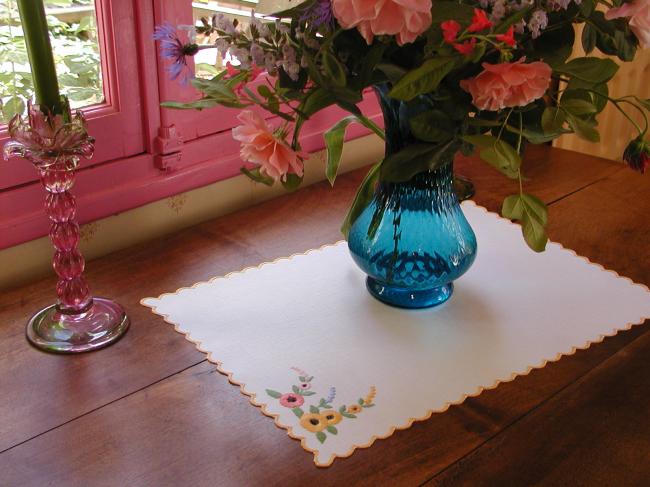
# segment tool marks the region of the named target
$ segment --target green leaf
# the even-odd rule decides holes
[[[333,426],[330,425],[326,427],[326,428],[328,432],[334,435],[337,435],[338,433],[338,429]]]
[[[565,100],[565,96],[563,96],[560,104],[561,108],[562,108],[573,115],[579,116],[595,114],[598,110],[593,104],[585,100],[576,98],[570,98]]]
[[[291,409],[294,414],[299,418],[300,418],[303,416],[304,412],[301,408],[297,407]]]
[[[574,26],[570,23],[568,23],[563,26],[558,25],[556,29],[550,29],[543,31],[541,36],[534,40],[533,44],[536,58],[541,59],[552,67],[563,65],[572,53],[575,36]]]
[[[336,103],[336,99],[331,92],[322,88],[316,88],[307,94],[300,108],[300,112],[305,114],[306,118],[308,118],[315,113]]]
[[[239,169],[241,172],[255,182],[263,184],[267,186],[273,186],[274,182],[273,178],[263,174],[260,172],[260,168],[256,168],[252,170],[243,167]]]
[[[345,412],[346,408],[346,407],[347,406],[343,405],[337,410],[341,413]]]
[[[361,397],[359,400],[358,398],[358,403],[359,405],[363,405],[364,403],[364,401]]]
[[[414,177],[418,173],[429,170],[434,170],[444,164],[452,160],[458,146],[452,139],[445,143],[436,145],[432,144],[410,144],[398,152],[391,155],[385,159],[381,167],[381,179],[386,181],[395,182],[403,182],[408,181]]]
[[[313,405],[310,405],[309,409],[311,414],[318,414],[319,412],[319,408]]]
[[[604,59],[592,57],[583,57],[574,59],[563,65],[554,69],[558,72],[595,84],[606,82],[610,80],[616,73],[618,69],[618,65],[610,59]]]
[[[543,201],[533,195],[525,194],[518,194],[507,197],[504,201],[502,208],[502,215],[506,218],[520,221],[522,226],[522,234],[529,247],[535,251],[540,252],[544,250],[548,239],[545,228],[548,222],[547,208]]]
[[[346,239],[348,238],[350,229],[351,227],[371,201],[374,194],[375,187],[379,179],[380,170],[382,163],[381,161],[371,168],[358,189],[353,202],[345,218],[341,228],[342,233]]]
[[[356,116],[352,115],[341,120],[323,134],[327,151],[327,158],[326,175],[329,182],[333,186],[337,175],[342,155],[345,133],[348,125],[358,120]]]
[[[302,390],[297,387],[298,386],[293,385],[292,388],[293,393],[297,394],[302,395]]]
[[[422,94],[434,91],[442,80],[453,68],[455,64],[455,59],[451,57],[437,57],[426,61],[418,68],[408,72],[391,90],[388,94],[391,97],[399,100],[408,101]]]
[[[481,148],[479,153],[480,157],[505,175],[513,179],[518,177],[518,170],[521,165],[521,159],[516,150],[511,145],[504,141],[488,135],[476,135],[474,136],[464,136],[463,139],[471,144]]]
[[[304,396],[311,396],[316,394],[315,392],[311,391],[303,391],[302,394]]]
[[[326,440],[326,434],[321,431],[316,433],[316,437],[321,444],[323,444]]]
[[[282,394],[276,391],[270,389],[266,389],[266,393],[270,396],[276,399],[279,399],[282,395]]]
[[[578,137],[591,142],[600,142],[600,136],[594,125],[594,122],[586,121],[581,118],[568,113],[567,114],[567,120],[570,126]]]
[[[11,119],[14,115],[19,114],[23,114],[25,108],[25,104],[23,100],[19,97],[13,96],[6,101],[2,106],[2,113],[5,120]]]
[[[584,26],[581,38],[582,45],[584,50],[586,54],[590,54],[594,49],[596,45],[597,37],[597,31],[591,24],[587,23]]]
[[[561,130],[566,120],[565,112],[557,107],[547,107],[544,111],[542,115],[541,123],[545,134],[555,133]]]
[[[413,117],[409,120],[412,132],[417,139],[427,142],[440,142],[448,140],[452,135],[449,129],[453,128],[453,124],[449,117],[441,110],[429,110]]]
[[[386,63],[380,63],[376,65],[376,69],[382,72],[392,84],[396,84],[400,79],[404,77],[407,71],[403,68],[394,64]]]
[[[286,174],[286,180],[281,181],[283,186],[285,190],[290,191],[295,191],[300,185],[302,183],[303,177],[299,176],[295,174]]]
[[[328,51],[324,51],[322,58],[323,68],[325,73],[332,81],[336,86],[345,87],[347,83],[347,78],[345,73],[345,69],[338,59],[333,54]]]
[[[305,376],[299,376],[299,381],[302,382],[307,382],[307,380]]]
[[[345,418],[356,419],[357,417],[357,416],[353,414],[345,412],[341,412],[342,416],[347,417]]]

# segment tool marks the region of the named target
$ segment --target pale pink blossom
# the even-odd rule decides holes
[[[332,8],[335,17],[343,28],[348,29],[356,27],[369,45],[372,43],[375,35],[397,35],[397,43],[401,45],[414,42],[418,36],[428,29],[432,21],[431,12],[432,4],[431,0],[332,0]]]
[[[241,149],[240,153],[243,160],[260,166],[261,172],[276,180],[286,180],[287,174],[292,173],[299,176],[303,176],[303,164],[306,154],[294,151],[280,136],[275,134],[273,130],[260,115],[249,110],[244,110],[239,114],[238,118],[243,124],[232,129],[233,138],[241,143]]]
[[[605,15],[606,19],[610,20],[623,17],[629,17],[629,27],[638,39],[641,46],[645,48],[650,48],[650,0],[634,0],[633,2],[625,3],[619,7],[610,9]]]
[[[478,109],[494,111],[509,107],[524,106],[543,96],[550,84],[552,69],[546,64],[542,62],[525,63],[523,58],[516,62],[496,64],[482,63],[484,71],[475,77],[460,82],[460,86],[472,95],[473,103]]]

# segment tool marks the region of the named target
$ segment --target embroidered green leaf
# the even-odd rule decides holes
[[[297,407],[291,409],[294,414],[299,418],[300,418],[303,416],[304,412],[301,408]]]
[[[303,391],[300,393],[304,396],[311,396],[316,394],[315,392],[311,391]]]
[[[315,377],[311,376],[307,378],[306,381],[306,382],[310,382],[312,379],[313,381],[313,378]]]
[[[321,444],[325,442],[326,438],[326,434],[321,431],[316,433],[316,437]]]
[[[367,408],[374,407],[374,404],[366,404],[361,407]]]
[[[304,376],[299,376],[299,381],[302,382],[307,382],[306,377]]]
[[[319,412],[319,408],[313,405],[310,405],[310,412],[314,414],[318,414]]]
[[[296,385],[292,386],[292,391],[296,394],[301,394],[302,396],[302,390],[297,387],[298,386],[294,386]]]
[[[347,406],[343,405],[337,410],[341,413],[344,413],[346,409],[346,407]]]
[[[347,417],[345,418],[355,419],[357,416],[353,414],[345,412],[341,412],[342,416]]]
[[[327,428],[326,428],[328,432],[334,435],[337,435],[338,431],[335,427],[330,425],[331,426],[327,426]]]
[[[267,394],[272,397],[278,399],[282,396],[282,394],[276,391],[270,389],[266,389]]]
[[[361,397],[358,401],[358,404],[362,406],[363,406],[364,402],[364,401]]]

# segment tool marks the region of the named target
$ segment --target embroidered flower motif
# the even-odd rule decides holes
[[[362,410],[362,406],[355,404],[356,405],[352,405],[347,408],[347,413],[352,414],[357,414],[361,412]]]
[[[316,439],[323,444],[329,435],[337,435],[339,431],[336,426],[345,419],[357,419],[356,415],[365,409],[374,407],[373,401],[376,395],[376,389],[373,385],[366,396],[358,399],[357,403],[351,406],[341,405],[336,410],[332,404],[336,396],[336,388],[330,387],[328,395],[313,403],[308,405],[308,412],[301,407],[306,401],[305,397],[316,395],[316,392],[310,390],[312,386],[311,382],[314,378],[302,369],[291,367],[298,375],[298,385],[292,385],[293,393],[283,394],[271,389],[265,389],[268,395],[278,400],[282,406],[289,408],[299,419],[300,425],[307,431],[315,434]]]
[[[288,393],[281,396],[279,400],[281,405],[288,408],[293,408],[302,406],[304,403],[304,397],[301,395],[292,393]]]
[[[338,424],[342,419],[343,417],[340,413],[334,410],[326,410],[321,413],[325,420],[326,424],[330,426]]]
[[[315,433],[322,432],[328,425],[326,420],[324,416],[320,414],[316,413],[307,413],[302,416],[300,420],[301,426],[308,431]]]

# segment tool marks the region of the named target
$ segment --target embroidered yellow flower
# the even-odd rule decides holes
[[[301,416],[300,423],[303,428],[311,432],[317,433],[323,430],[328,426],[327,421],[324,415],[312,413],[308,413]]]
[[[326,410],[321,413],[321,414],[325,419],[327,425],[329,426],[338,424],[342,419],[342,415],[338,412],[333,410]]]
[[[369,393],[364,400],[364,404],[368,405],[372,404],[376,395],[376,387],[373,385],[370,389]]]
[[[351,414],[356,414],[361,412],[362,411],[362,407],[359,405],[354,404],[356,405],[352,405],[347,408],[347,412]]]

